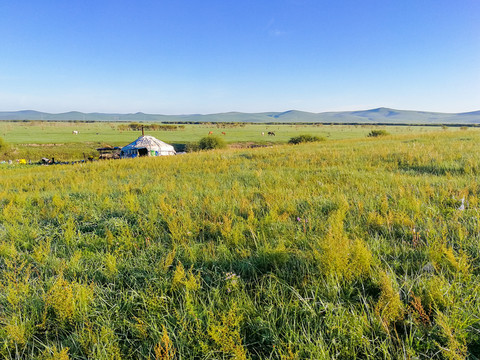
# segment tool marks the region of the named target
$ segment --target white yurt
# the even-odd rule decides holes
[[[146,156],[154,156],[175,155],[176,153],[173,146],[155,138],[155,137],[147,135],[142,135],[138,139],[122,148],[120,154],[120,158],[132,158]]]

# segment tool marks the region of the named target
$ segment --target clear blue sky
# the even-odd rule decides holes
[[[365,109],[383,106],[404,109],[449,112],[466,112],[480,109],[480,0],[164,0],[76,0],[62,1],[40,0],[0,1],[0,111],[28,109],[50,112],[78,111],[91,112],[139,112],[171,114],[193,113],[282,111],[293,109],[316,112]]]

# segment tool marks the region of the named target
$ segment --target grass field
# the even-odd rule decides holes
[[[119,146],[124,146],[133,141],[141,134],[137,131],[123,131],[119,130],[120,123],[99,123],[49,122],[32,121],[28,122],[0,122],[0,137],[13,146],[8,153],[0,153],[0,160],[25,158],[29,160],[36,161],[43,157],[65,160],[78,160],[83,158],[83,154],[97,156],[96,148],[106,145]],[[184,129],[173,131],[150,131],[146,133],[154,136],[168,143],[181,144],[196,142],[201,138],[208,135],[210,131],[215,135],[222,136],[228,144],[240,143],[273,144],[286,143],[292,137],[302,134],[308,134],[324,137],[330,140],[347,139],[364,137],[373,129],[385,129],[392,134],[418,134],[435,131],[439,131],[440,127],[402,126],[339,125],[255,125],[249,124],[226,128],[213,125],[190,125],[186,124]],[[266,135],[271,131],[275,132],[276,137]],[[449,128],[448,131],[458,131],[459,128]],[[78,135],[71,134],[74,130],[79,131]]]
[[[6,359],[326,359],[460,359],[480,357],[480,209],[478,177],[480,173],[480,134],[473,130],[400,135],[383,138],[359,138],[293,146],[281,145],[269,148],[217,150],[170,157],[123,160],[51,167],[0,165],[0,356]]]

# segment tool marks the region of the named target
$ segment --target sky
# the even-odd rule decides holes
[[[188,114],[197,113],[285,111],[292,109],[314,112],[356,110],[386,107],[398,109],[446,112],[480,111],[480,0],[142,0],[75,0],[63,1],[41,0],[0,1],[0,111],[33,110],[55,113],[70,111],[122,113]]]

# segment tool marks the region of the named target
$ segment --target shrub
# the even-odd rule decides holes
[[[323,141],[327,140],[323,137],[314,136],[306,134],[304,134],[296,137],[292,137],[288,142],[290,144],[296,144],[310,142],[316,142]]]
[[[118,125],[118,129],[121,131],[139,131],[143,129],[149,131],[174,131],[180,129],[185,129],[184,125],[161,124],[152,124],[148,125],[148,124],[135,123],[131,123],[129,124],[124,124]]]
[[[200,150],[199,145],[197,142],[193,142],[191,143],[187,143],[185,146],[185,152],[189,153],[191,152],[195,152]]]
[[[369,134],[366,136],[371,137],[376,137],[390,135],[386,130],[371,130]]]
[[[206,136],[208,137],[203,137],[198,143],[200,151],[201,150],[219,149],[227,147],[226,146],[226,144],[224,140],[218,137],[214,136]]]

